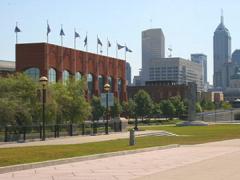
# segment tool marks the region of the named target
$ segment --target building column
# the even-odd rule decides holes
[[[123,79],[122,82],[122,88],[121,86],[122,90],[121,96],[123,97],[121,97],[122,99],[120,100],[127,101],[128,98],[127,95],[126,80],[127,79]]]
[[[56,70],[56,81],[59,82],[57,81],[62,81],[63,72],[62,72],[58,70]]]
[[[118,99],[119,98],[118,95],[118,78],[114,77],[113,78],[113,85],[112,90],[114,94],[114,96]]]
[[[99,96],[100,95],[99,90],[99,84],[98,75],[96,74],[97,75],[93,75],[93,93],[95,96]]]

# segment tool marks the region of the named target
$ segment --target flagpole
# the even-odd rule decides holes
[[[47,21],[47,45],[48,43],[48,19]]]
[[[116,60],[118,57],[118,49],[117,40],[116,43]]]
[[[48,32],[49,34],[48,29],[48,19],[47,21],[47,44],[46,57],[47,55],[46,60],[47,72],[47,76],[49,79],[49,75],[48,71],[49,67],[48,56]]]
[[[76,39],[75,32],[76,34],[76,29],[74,27],[74,49],[76,49]]]
[[[88,43],[86,43],[86,52],[88,52]],[[88,32],[86,32],[86,39],[88,35]]]
[[[109,44],[108,37],[107,39],[107,55],[108,57],[108,52]]]
[[[62,81],[63,83],[63,35],[61,35],[61,60],[62,62],[61,62],[62,76]],[[61,25],[61,31],[62,29],[62,23]]]
[[[74,27],[74,65],[75,65],[74,69],[75,79],[76,77],[76,39],[75,32],[76,34],[76,30]]]
[[[98,53],[98,34],[97,36],[97,55]]]
[[[125,60],[126,62],[126,57],[127,51],[126,47],[127,47],[125,42]]]
[[[86,42],[86,70],[85,68],[86,74],[86,79],[88,76],[88,42]],[[86,39],[88,36],[88,32],[86,32]]]
[[[16,30],[16,45],[18,42],[18,33],[17,35],[18,32]],[[16,22],[16,27],[18,27],[18,22]]]

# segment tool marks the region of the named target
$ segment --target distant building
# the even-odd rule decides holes
[[[204,54],[191,54],[191,61],[193,61],[194,62],[202,65],[203,82],[204,86],[204,90],[207,91],[208,82],[207,81],[207,56]]]
[[[224,95],[222,91],[209,91],[207,92],[202,92],[198,94],[198,100],[202,101],[202,100],[214,102],[219,102],[224,101]]]
[[[141,86],[141,81],[140,76],[134,76],[133,81],[133,85],[136,86]]]
[[[188,85],[177,85],[163,84],[161,85],[154,85],[136,86],[128,86],[127,88],[128,98],[133,98],[136,93],[140,90],[143,90],[147,92],[153,100],[155,102],[160,102],[161,100],[165,100],[171,98],[169,97],[179,96],[183,99],[186,99],[189,92],[189,90]]]
[[[163,82],[171,83],[179,85],[184,84],[188,84],[189,82],[193,82],[197,84],[197,90],[199,91],[203,91],[203,80],[202,69],[202,65],[182,58],[176,57],[172,58],[170,58],[152,59],[149,63],[149,80],[144,83],[154,82],[155,81],[165,83]]]
[[[198,91],[203,91],[203,78],[202,65],[182,58],[177,57],[173,58],[174,57],[165,58],[165,38],[163,32],[159,27],[155,29],[149,29],[142,32],[142,67],[139,76],[134,76],[134,85],[140,85],[144,86],[151,83],[156,84],[177,84],[175,85],[188,84],[189,82],[193,82],[197,84]]]
[[[230,86],[228,87],[233,88],[240,88],[240,67],[235,67],[235,71],[234,75],[231,76],[230,81]]]
[[[15,72],[15,61],[10,61],[0,60],[0,76],[4,76],[8,74],[11,74]]]
[[[130,63],[126,62],[126,81],[127,85],[131,85],[131,68]]]
[[[230,84],[228,88],[226,88],[224,92],[226,102],[227,101],[234,102],[235,100],[240,99],[240,69],[239,67],[235,67],[235,72],[230,78]]]
[[[225,27],[224,22],[223,15],[221,15],[221,21],[214,33],[213,41],[213,45],[214,49],[213,48],[214,54],[214,77],[213,79],[215,88],[220,88],[224,89],[228,87],[229,85],[229,66],[228,66],[231,61],[231,38],[229,30]]]
[[[164,58],[165,56],[165,38],[163,33],[161,29],[159,28],[155,29],[149,29],[142,32],[142,61],[141,80],[144,85],[144,82],[149,80],[149,63],[150,63],[152,59],[157,59]]]
[[[238,65],[240,65],[240,49],[236,49],[232,54],[232,62]]]

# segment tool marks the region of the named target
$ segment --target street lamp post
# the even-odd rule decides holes
[[[109,84],[105,84],[104,87],[104,89],[106,93],[106,117],[107,123],[106,124],[105,133],[108,134],[109,132],[108,133],[109,121],[109,116],[108,118],[109,110],[108,112],[109,108],[108,105],[109,107],[108,102],[108,93],[110,89],[110,85]]]
[[[47,77],[43,76],[39,79],[40,84],[41,82],[42,88],[42,141],[45,141],[45,112],[46,96],[46,86],[48,81]]]

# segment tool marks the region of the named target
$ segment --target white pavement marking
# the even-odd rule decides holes
[[[105,158],[72,163],[52,166],[3,174],[0,174],[0,180],[42,180],[44,179],[59,180],[125,180],[138,178],[141,179],[159,179],[164,172],[165,174],[162,179],[171,179],[178,180],[174,173],[183,175],[178,177],[184,177],[184,180],[189,179],[197,179],[197,175],[192,176],[190,171],[188,169],[192,170],[196,173],[201,170],[193,166],[202,167],[199,164],[203,163],[205,168],[204,170],[208,169],[213,171],[213,173],[209,175],[211,180],[212,180],[211,175],[215,177],[217,172],[220,174],[231,175],[228,179],[232,179],[231,177],[240,179],[240,175],[235,174],[239,172],[235,169],[240,166],[240,141],[238,138],[237,140],[233,140],[188,146],[182,146],[178,148],[166,149],[127,155],[110,157]],[[237,167],[230,167],[226,168],[232,160]],[[208,162],[215,163],[214,168],[207,166]],[[217,171],[219,165],[221,171]],[[175,172],[170,176],[168,175],[172,172]],[[185,171],[185,176],[183,176],[184,173],[181,170]],[[224,162],[229,163],[224,165]],[[223,171],[223,166],[226,171]]]

